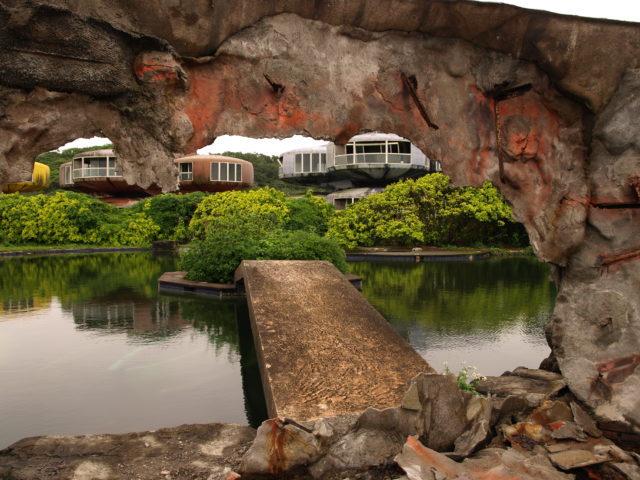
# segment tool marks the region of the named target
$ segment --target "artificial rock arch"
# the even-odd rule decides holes
[[[0,0],[0,92],[0,184],[28,178],[35,155],[81,136],[101,135],[113,138],[124,161],[125,177],[146,186],[154,181],[170,189],[175,181],[173,155],[191,152],[223,134],[282,137],[300,133],[341,142],[360,131],[375,130],[400,133],[441,163],[456,183],[476,185],[491,179],[513,205],[516,218],[525,224],[538,257],[554,264],[559,294],[548,338],[561,370],[575,394],[594,409],[600,419],[622,421],[640,427],[640,209],[640,69],[640,25],[553,15],[502,5],[467,2],[409,0],[310,2],[300,0],[238,1],[149,1],[139,6],[124,2],[57,0]]]

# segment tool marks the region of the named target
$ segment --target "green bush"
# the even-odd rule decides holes
[[[331,262],[342,272],[347,272],[346,256],[344,251],[335,240],[311,232],[301,231],[276,231],[268,232],[255,246],[253,256],[259,260],[325,260]]]
[[[336,239],[340,245],[351,249],[361,246],[390,245],[398,245],[405,246],[419,244],[424,241],[423,225],[421,221],[416,203],[409,194],[409,182],[400,182],[389,187],[382,193],[372,195],[361,200],[342,211],[337,211],[329,221],[327,236]]]
[[[285,225],[285,229],[293,231],[300,230],[311,232],[323,235],[327,232],[329,219],[334,215],[335,208],[322,198],[314,197],[311,190],[308,189],[304,197],[287,199],[286,203],[289,210],[289,218]]]
[[[32,243],[45,245],[78,244],[121,246],[143,245],[151,242],[160,229],[147,215],[123,209],[119,209],[87,195],[60,191],[50,196],[45,195],[23,196],[19,194],[4,195],[0,196],[0,242],[12,245],[20,245]]]
[[[208,195],[203,192],[195,192],[187,194],[163,194],[147,198],[131,207],[131,211],[143,213],[149,217],[160,229],[157,239],[161,239],[182,240],[187,238],[187,228],[200,202]]]
[[[205,238],[194,241],[189,249],[181,255],[180,268],[188,272],[186,278],[190,280],[224,283],[231,283],[236,269],[243,260],[326,260],[331,262],[340,270],[345,272],[347,268],[344,251],[335,240],[322,237],[312,232],[282,230],[281,225],[271,217],[255,214],[236,217],[223,217],[212,221]]]
[[[205,197],[198,206],[189,224],[188,231],[190,238],[204,238],[219,219],[226,217],[234,218],[259,217],[265,217],[279,225],[286,223],[289,218],[289,210],[287,206],[285,194],[272,188],[264,188],[259,190],[245,191],[227,191]]]
[[[351,249],[361,246],[385,246],[390,245],[413,246],[422,244],[468,246],[476,244],[484,245],[523,246],[527,244],[527,237],[523,226],[512,219],[510,206],[491,183],[487,182],[480,188],[450,186],[450,178],[442,174],[430,174],[415,180],[407,180],[390,185],[382,192],[362,199],[345,210],[336,212],[329,220],[327,236],[334,238],[343,246]]]
[[[278,224],[271,216],[262,216],[258,214],[240,214],[236,216],[224,216],[211,218],[208,224],[208,232],[204,239],[195,239],[188,250],[181,255],[180,268],[188,272],[186,278],[190,280],[226,283],[232,282],[234,271],[243,259],[249,259],[257,242],[269,232],[279,228]]]

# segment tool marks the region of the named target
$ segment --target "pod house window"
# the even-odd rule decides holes
[[[215,162],[211,164],[211,181],[240,182],[242,181],[242,165],[240,164],[223,162]]]
[[[326,171],[326,153],[300,153],[295,155],[295,166],[294,173],[318,173]]]
[[[182,181],[189,181],[193,180],[193,163],[191,162],[183,162],[178,165],[180,165],[179,172],[179,179]]]
[[[94,177],[108,177],[121,176],[117,169],[116,157],[85,157],[81,158],[73,159],[73,178]]]

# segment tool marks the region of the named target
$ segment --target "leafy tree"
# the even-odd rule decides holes
[[[289,220],[289,210],[287,206],[285,193],[268,187],[263,189],[248,191],[229,191],[207,196],[200,202],[189,224],[188,230],[191,237],[204,238],[216,221],[222,217],[235,217],[250,218],[265,217],[279,225]]]
[[[430,174],[415,180],[407,180],[390,185],[381,193],[372,195],[335,214],[329,222],[328,234],[346,248],[381,245],[417,245],[423,243],[434,245],[463,245],[479,244],[526,245],[527,237],[522,226],[511,219],[511,208],[493,185],[487,182],[480,189],[469,187],[451,187],[450,178],[442,174]]]
[[[311,190],[308,189],[304,197],[296,198],[289,198],[286,202],[289,209],[289,219],[284,228],[290,230],[302,230],[316,233],[323,235],[327,232],[329,220],[335,212],[335,208],[322,198],[314,197]]]
[[[329,221],[327,236],[335,239],[343,246],[347,248],[354,248],[358,246],[391,245],[412,245],[424,242],[423,224],[416,204],[409,194],[409,182],[400,182],[389,187],[382,193],[372,195],[361,200],[344,210],[337,212]]]
[[[116,246],[149,244],[160,228],[146,215],[125,209],[119,209],[83,194],[59,191],[50,196],[42,194],[31,196],[13,194],[0,196],[0,243],[19,245],[31,243],[50,245],[76,243],[80,244],[101,245],[106,244]]]
[[[131,211],[143,213],[151,218],[160,229],[158,236],[159,239],[185,239],[187,235],[187,227],[200,202],[208,195],[203,192],[195,192],[186,194],[162,194],[147,198],[130,207]]]

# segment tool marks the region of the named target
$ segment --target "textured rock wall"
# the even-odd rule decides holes
[[[34,156],[80,136],[108,135],[126,161],[123,170],[128,181],[171,188],[175,182],[173,155],[195,150],[223,134],[282,137],[298,133],[340,142],[361,131],[378,130],[404,135],[441,163],[458,184],[478,185],[488,179],[496,184],[514,207],[514,215],[526,225],[538,257],[555,264],[559,295],[549,338],[561,370],[575,394],[596,409],[602,419],[624,421],[639,426],[640,359],[640,253],[638,215],[640,165],[638,141],[640,26],[551,15],[500,5],[412,0],[311,2],[289,0],[218,2],[203,1],[123,2],[55,0],[0,0],[0,116],[0,184],[28,178]]]

